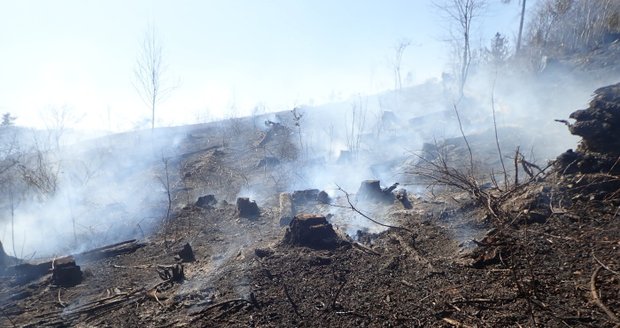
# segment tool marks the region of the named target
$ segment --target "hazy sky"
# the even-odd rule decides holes
[[[394,84],[390,63],[398,40],[407,39],[412,41],[402,60],[403,79],[409,71],[413,83],[440,76],[447,67],[449,47],[441,40],[446,38],[446,25],[430,0],[223,0],[219,1],[73,0],[38,1],[16,0],[0,0],[0,112],[10,112],[18,117],[18,124],[40,124],[42,111],[63,106],[71,109],[80,126],[120,130],[134,127],[140,121],[147,122],[150,113],[132,85],[136,60],[148,24],[154,25],[164,46],[164,60],[168,63],[167,78],[178,87],[158,108],[158,125],[180,124],[227,116],[226,112],[235,103],[238,114],[248,114],[256,104],[263,103],[269,111],[283,110],[295,105],[326,102],[335,98],[345,99],[355,93],[366,93],[389,89]],[[481,25],[477,39],[486,44],[498,30],[512,38],[518,25],[518,1],[502,6],[498,0],[491,3]]]

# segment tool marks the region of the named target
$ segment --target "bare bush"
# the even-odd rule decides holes
[[[611,36],[620,34],[620,3],[616,0],[545,0],[539,2],[533,13],[529,28],[527,37],[531,51],[538,55],[558,55],[592,49],[608,41]]]

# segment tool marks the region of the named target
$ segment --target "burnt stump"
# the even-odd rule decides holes
[[[299,214],[294,217],[286,231],[283,242],[286,244],[296,246],[303,246],[315,249],[333,249],[347,242],[339,237],[331,225],[324,216],[315,214]]]
[[[52,267],[52,283],[55,285],[65,287],[71,287],[79,284],[82,280],[83,275],[80,266],[76,265],[75,260],[72,256],[68,256],[56,259],[54,259]]]
[[[251,218],[260,216],[260,211],[255,201],[251,201],[248,197],[239,197],[236,202],[237,208],[238,213],[240,217]]]
[[[211,194],[199,197],[198,198],[195,204],[197,207],[206,208],[210,208],[214,207],[217,203],[217,201],[214,195]]]

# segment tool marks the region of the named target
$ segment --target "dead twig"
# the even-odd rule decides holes
[[[63,301],[62,303],[61,296],[61,289],[63,288],[59,288],[58,290],[57,297],[58,302],[60,306],[64,308],[65,306],[66,308],[66,304]]]
[[[302,320],[304,320],[303,316],[299,313],[298,306],[292,299],[289,292],[287,287],[286,284],[283,283],[283,288],[288,301],[289,301],[296,315]]]
[[[347,201],[351,209],[352,210],[360,215],[365,218],[378,225],[388,228],[396,229],[400,230],[404,230],[408,232],[413,233],[411,230],[403,227],[390,225],[382,223],[371,218],[367,215],[363,213],[354,206],[351,201],[349,193],[343,189],[338,185],[337,184],[338,190],[344,193]]]
[[[363,252],[374,255],[379,256],[381,256],[381,254],[361,244],[357,242],[353,242],[352,245],[356,248]]]
[[[590,288],[591,296],[594,302],[611,320],[613,322],[620,325],[620,320],[601,300],[598,293],[596,286],[596,278],[598,274],[603,267],[604,266],[597,266],[592,275],[590,281]]]
[[[508,190],[508,174],[505,166],[502,152],[499,140],[497,125],[496,116],[494,93],[495,91],[495,80],[494,78],[491,94],[491,102],[492,112],[496,146],[497,147],[498,155],[502,167],[504,179],[504,190]]]
[[[253,305],[251,301],[241,298],[237,299],[233,299],[217,303],[209,306],[197,312],[189,314],[192,316],[199,316],[197,317],[192,319],[191,322],[193,322],[199,319],[204,317],[207,313],[214,309],[225,306],[238,304],[245,303],[252,305]]]
[[[598,262],[602,267],[608,271],[613,273],[617,275],[620,275],[620,273],[611,269],[606,265],[599,260],[594,253],[592,255],[596,262]]]
[[[462,328],[473,328],[473,326],[470,326],[462,323],[456,320],[449,318],[445,317],[441,319],[441,320],[455,327]]]
[[[468,150],[469,155],[470,165],[471,174],[473,175],[474,169],[473,153],[467,138],[463,129],[462,123],[456,104],[453,104],[453,106],[457,119],[460,131],[463,139],[465,143]]]

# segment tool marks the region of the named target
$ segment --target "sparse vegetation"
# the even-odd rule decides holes
[[[538,57],[545,56],[557,56],[585,52],[620,38],[620,3],[615,0],[602,0],[598,1],[580,0],[543,0],[537,4],[530,20],[527,35],[527,46],[531,54]]]

